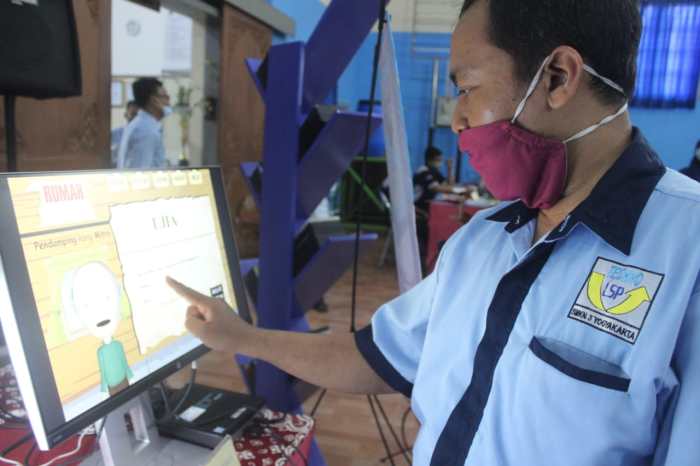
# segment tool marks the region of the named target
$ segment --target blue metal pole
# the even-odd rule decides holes
[[[260,280],[258,294],[258,325],[262,328],[288,330],[292,325],[292,315],[294,298],[292,273],[294,249],[294,224],[296,211],[298,138],[303,77],[304,43],[296,42],[271,47],[268,57],[269,73],[265,96],[266,108],[264,146],[264,179],[262,191],[262,205],[260,251]],[[257,393],[265,398],[272,409],[290,412],[298,409],[299,403],[293,391],[291,377],[270,364],[262,362],[258,365],[257,382]]]

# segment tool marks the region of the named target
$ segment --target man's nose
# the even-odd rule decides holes
[[[462,131],[468,128],[467,120],[461,115],[457,109],[455,109],[452,120],[451,127],[452,131],[456,134],[458,134]]]
[[[458,134],[462,131],[468,128],[468,122],[465,113],[462,108],[462,104],[461,99],[459,100],[453,111],[451,126],[452,131],[456,134]]]

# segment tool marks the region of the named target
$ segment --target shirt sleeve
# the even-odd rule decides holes
[[[127,152],[125,159],[125,168],[150,168],[154,167],[153,163],[162,148],[162,142],[160,136],[156,133],[148,132],[140,134],[133,134],[128,145]]]
[[[440,184],[445,183],[446,181],[446,179],[444,175],[443,176],[439,171],[434,174],[434,179]]]
[[[359,331],[355,335],[357,347],[367,362],[382,379],[392,388],[410,398],[422,352],[437,283],[438,265],[435,271],[411,290],[381,307],[374,315],[370,325]]]
[[[700,424],[697,417],[700,412],[700,363],[700,306],[700,290],[692,296],[686,316],[681,328],[672,365],[679,381],[672,396],[670,406],[663,417],[662,428],[657,444],[654,466],[669,466],[694,464],[700,456]]]

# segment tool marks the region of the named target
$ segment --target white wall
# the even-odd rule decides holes
[[[157,12],[124,0],[114,0],[112,4],[112,79],[124,83],[125,94],[124,103],[128,100],[132,83],[139,77],[152,76],[161,80],[171,97],[171,105],[176,106],[179,87],[192,88],[191,105],[203,100],[207,74],[218,65],[207,63],[206,39],[207,29],[206,15],[195,10],[184,15],[165,8]],[[191,165],[202,165],[205,133],[215,138],[216,131],[205,131],[205,124],[203,108],[200,104],[194,108],[189,127],[189,157]],[[167,159],[176,165],[182,153],[182,141],[181,116],[177,112],[163,121],[163,136]],[[125,126],[124,106],[112,107],[111,129]]]
[[[459,12],[463,2],[458,0],[391,0],[388,6],[388,10],[392,18],[392,29],[396,32],[441,33],[451,33],[457,21]]]

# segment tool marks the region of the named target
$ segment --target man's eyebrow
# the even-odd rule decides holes
[[[473,67],[465,64],[454,68],[450,69],[449,76],[450,80],[451,80],[455,87],[459,87],[458,84],[458,79],[470,76],[474,70]]]
[[[455,72],[453,71],[451,71],[449,75],[451,81],[456,88],[457,86],[457,77]]]

